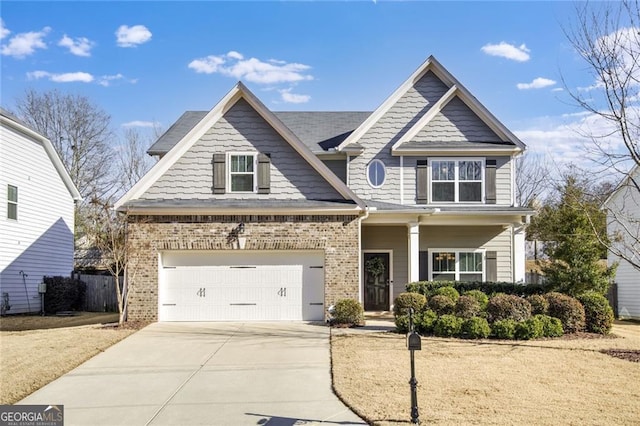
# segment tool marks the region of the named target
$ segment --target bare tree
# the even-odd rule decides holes
[[[591,114],[590,126],[582,135],[589,138],[595,158],[609,177],[614,173],[623,182],[625,194],[622,199],[627,201],[606,204],[609,229],[615,229],[615,235],[600,235],[601,242],[614,254],[631,263],[636,269],[640,270],[640,257],[638,203],[640,199],[640,183],[635,173],[629,173],[630,168],[640,168],[640,8],[637,0],[624,0],[620,2],[608,2],[593,4],[581,3],[576,8],[577,15],[576,26],[564,32],[575,49],[587,65],[594,82],[587,88],[569,89],[565,80],[565,86],[573,99],[583,109]]]
[[[16,102],[17,115],[30,126],[48,138],[52,143],[80,193],[85,199],[101,198],[113,191],[113,182],[111,171],[113,157],[111,124],[109,115],[86,96],[67,94],[55,90],[39,93],[29,88]]]
[[[549,168],[546,163],[543,157],[528,152],[516,158],[515,166],[517,171],[516,176],[516,201],[518,206],[534,207],[535,201],[538,201],[546,195],[545,192],[548,187]]]
[[[117,170],[120,189],[119,193],[122,194],[132,187],[153,166],[154,161],[152,157],[146,154],[146,150],[151,143],[153,136],[148,136],[144,135],[135,128],[126,128],[124,131],[124,142],[118,147],[117,154]]]

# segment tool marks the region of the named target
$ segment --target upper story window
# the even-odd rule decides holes
[[[368,183],[374,188],[379,188],[384,184],[386,176],[386,169],[383,162],[377,159],[372,160],[367,167],[367,175]]]
[[[17,220],[18,206],[18,188],[12,185],[8,185],[7,190],[7,218],[10,219]]]
[[[430,161],[431,171],[431,201],[435,203],[442,202],[483,202],[483,161],[479,159],[439,159]]]
[[[229,174],[228,180],[229,192],[255,192],[256,184],[256,154],[250,153],[243,153],[241,154],[229,154],[228,156],[229,168],[228,166]]]
[[[464,250],[435,250],[430,252],[430,280],[439,281],[475,281],[479,282],[484,281],[484,256],[482,251]]]

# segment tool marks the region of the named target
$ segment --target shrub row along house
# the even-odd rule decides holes
[[[208,112],[187,111],[147,152],[160,158],[154,167],[115,204],[119,211],[127,214],[129,251],[129,318],[166,321],[213,320],[324,320],[326,309],[340,299],[352,298],[362,302],[366,310],[387,310],[409,281],[425,280],[524,281],[524,228],[533,211],[516,205],[514,194],[514,158],[525,150],[524,144],[500,122],[433,57],[429,58],[373,112],[272,112],[240,82]]]
[[[69,276],[73,268],[74,236],[74,205],[81,197],[50,141],[4,110],[0,109],[0,195],[4,201],[0,205],[0,314],[15,314],[41,311],[41,301],[38,285],[43,282],[43,276]]]

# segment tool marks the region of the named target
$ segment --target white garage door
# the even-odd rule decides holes
[[[159,321],[229,321],[324,320],[324,252],[274,251],[252,252],[253,251],[174,251],[162,253],[159,275]]]

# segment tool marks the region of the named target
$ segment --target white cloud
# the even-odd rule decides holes
[[[119,74],[111,75],[105,75],[100,77],[98,81],[98,84],[103,85],[101,86],[108,87],[111,83],[112,81],[124,79],[124,77],[122,74],[118,73]]]
[[[38,32],[32,32],[20,33],[9,39],[9,43],[1,46],[0,53],[3,55],[10,56],[21,59],[34,53],[36,49],[46,49],[46,44],[43,39],[48,34],[51,29],[50,27],[46,27]],[[8,34],[8,32],[4,33],[4,35]]]
[[[487,44],[480,49],[487,54],[493,56],[497,56],[520,62],[525,62],[530,59],[529,50],[524,43],[519,46],[516,46],[503,41],[498,44]]]
[[[27,73],[27,78],[35,80],[44,78],[54,82],[61,83],[78,82],[89,83],[94,81],[94,77],[90,74],[85,72],[61,73],[60,74],[45,72],[47,71],[36,71]]]
[[[557,81],[545,78],[539,77],[534,79],[531,83],[518,83],[517,88],[521,90],[538,89],[547,87],[555,85]]]
[[[11,31],[6,28],[3,20],[0,17],[0,39],[2,39],[9,35]]]
[[[311,67],[307,65],[296,63],[289,63],[282,61],[272,59],[265,61],[254,58],[245,59],[243,55],[235,51],[231,51],[226,54],[216,56],[212,55],[205,57],[196,59],[189,63],[188,67],[199,73],[203,73],[210,74],[217,73],[240,80],[245,80],[249,82],[260,84],[267,84],[290,83],[314,79],[307,72]]]
[[[69,37],[65,34],[58,44],[60,46],[68,48],[70,53],[77,56],[89,57],[91,55],[90,51],[93,47],[94,43],[88,39],[84,37],[80,37],[75,39],[75,40]]]
[[[289,103],[304,103],[308,102],[312,97],[308,95],[297,94],[291,93],[292,88],[279,91],[283,101]]]
[[[123,123],[122,126],[127,128],[132,127],[153,128],[160,126],[160,123],[157,122],[147,121],[134,120],[134,121]]]
[[[152,33],[143,25],[135,25],[131,27],[125,25],[121,25],[116,32],[117,42],[118,46],[123,47],[134,47],[138,45],[149,41],[152,37]]]

